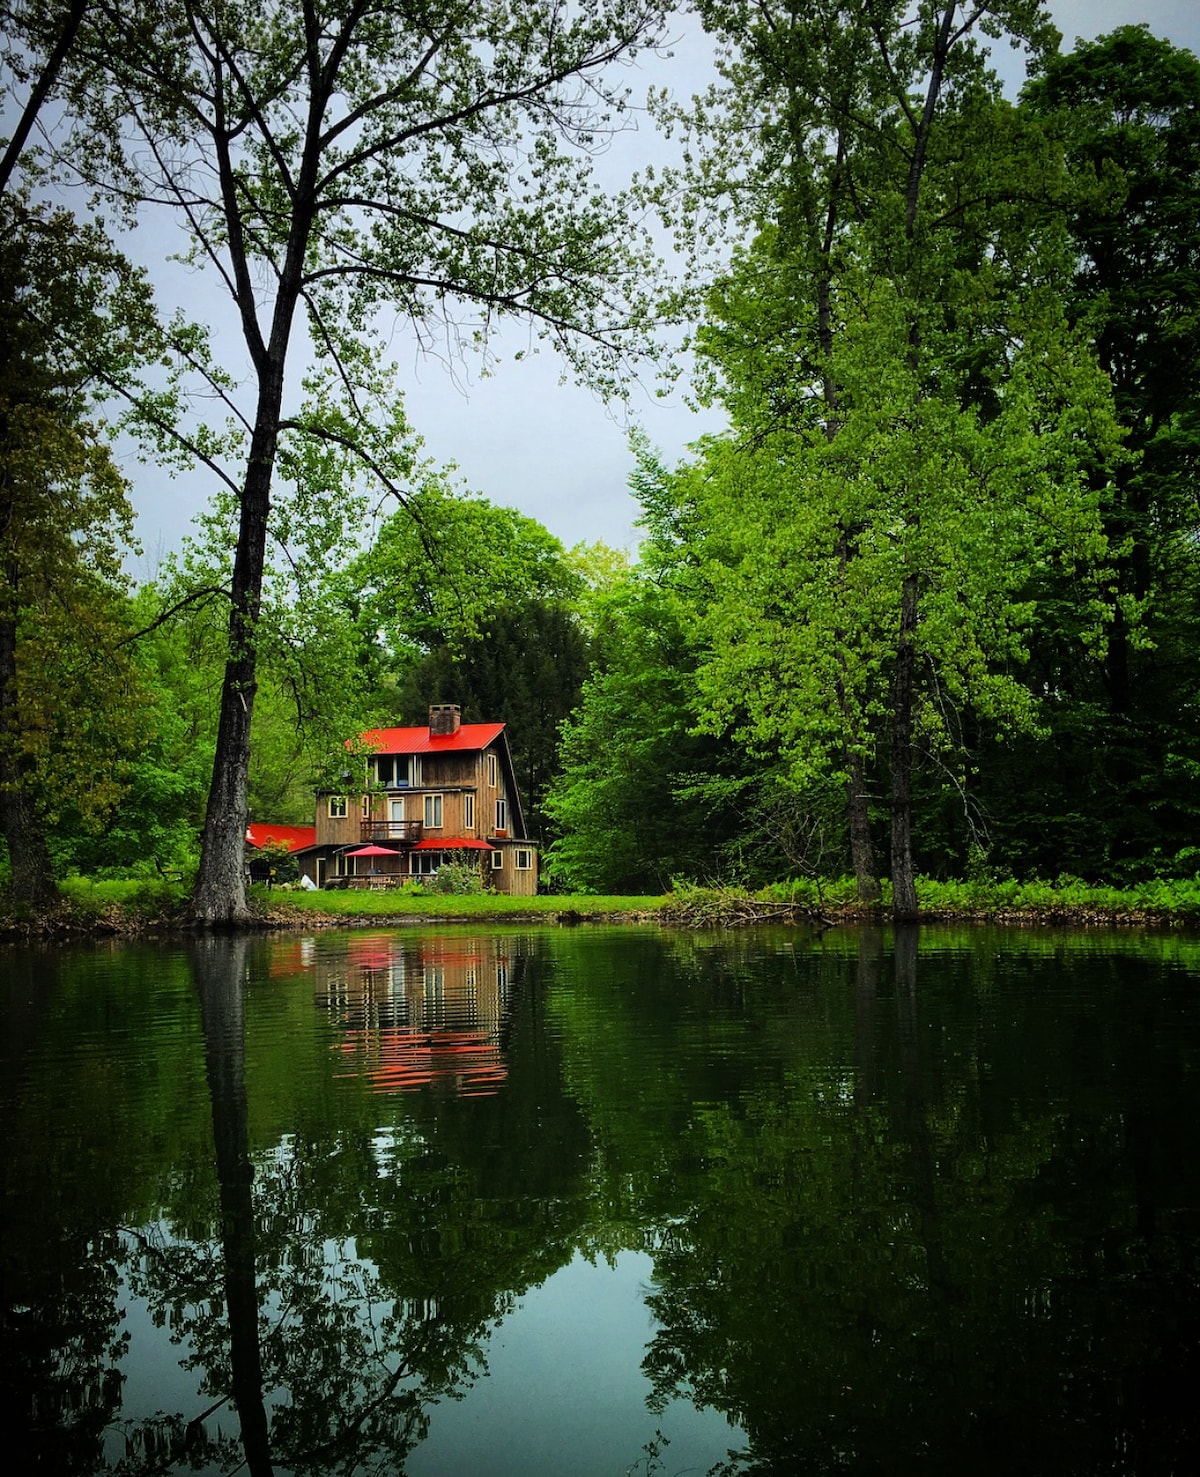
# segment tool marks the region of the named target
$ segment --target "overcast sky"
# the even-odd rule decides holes
[[[683,455],[688,444],[716,422],[696,419],[677,392],[665,401],[656,399],[654,382],[634,387],[628,409],[607,407],[590,391],[560,382],[561,365],[549,350],[514,363],[507,355],[526,341],[515,329],[500,345],[503,361],[491,377],[480,379],[471,365],[452,376],[440,363],[418,358],[410,344],[398,339],[393,349],[402,371],[408,414],[436,461],[456,463],[466,484],[497,503],[517,508],[541,521],[566,544],[600,539],[619,547],[635,548],[637,507],[626,486],[632,463],[626,443],[630,413],[671,461]],[[1092,38],[1121,24],[1144,21],[1157,33],[1200,54],[1200,4],[1195,0],[1056,0],[1049,6],[1069,48],[1076,37]],[[209,493],[205,478],[196,476],[172,480],[156,468],[131,462],[126,469],[133,483],[139,534],[145,553],[135,573],[150,574],[162,553],[177,546]],[[709,76],[707,42],[693,16],[677,20],[672,59],[645,59],[645,81],[668,86],[684,97],[704,85]],[[623,138],[605,163],[605,174],[662,156],[663,146],[644,119],[639,133]],[[151,226],[137,233],[138,253],[149,266],[159,244]],[[219,326],[217,332],[238,339],[237,330]],[[241,345],[228,344],[241,363]],[[162,250],[179,250],[177,238]]]

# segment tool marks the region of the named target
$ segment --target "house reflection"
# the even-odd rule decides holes
[[[525,962],[510,951],[502,939],[454,935],[424,936],[414,944],[390,934],[363,934],[351,940],[343,957],[317,968],[317,1002],[334,1016],[342,1029],[338,1048],[344,1064],[339,1076],[367,1079],[378,1093],[410,1092],[432,1084],[458,1095],[494,1094],[506,1077],[502,1035],[517,966]]]

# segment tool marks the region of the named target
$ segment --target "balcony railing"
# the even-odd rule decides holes
[[[360,831],[361,840],[365,842],[393,842],[412,844],[422,840],[423,822],[412,820],[368,820],[361,822]]]

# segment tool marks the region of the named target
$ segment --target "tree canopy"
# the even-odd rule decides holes
[[[619,69],[665,35],[661,9],[632,0],[443,7],[381,0],[304,0],[297,6],[25,4],[7,6],[4,64],[21,97],[2,158],[4,607],[0,614],[1,790],[10,855],[47,898],[53,860],[108,868],[138,847],[177,864],[201,809],[206,816],[193,919],[212,925],[246,917],[242,851],[246,819],[301,820],[322,751],[379,722],[419,722],[433,700],[508,723],[520,783],[560,884],[612,887],[821,867],[843,851],[869,903],[888,874],[897,918],[915,914],[917,870],[1004,869],[1118,876],[1193,870],[1200,781],[1196,505],[1200,325],[1200,61],[1135,25],[1066,52],[1037,0],[813,0],[805,6],[699,0],[721,78],[703,99],[657,106],[684,141],[681,167],[645,176],[636,208],[657,205],[688,265],[658,306],[691,327],[699,397],[728,421],[673,469],[638,442],[644,542],[636,566],[601,550],[569,552],[535,520],[464,491],[425,455],[388,354],[398,329],[439,354],[490,353],[493,328],[514,315],[608,389],[640,346],[639,312],[660,283],[625,199],[597,195],[589,165],[628,107]],[[217,489],[194,537],[130,603],[120,567],[130,514],[103,407],[166,466],[204,465]],[[147,281],[113,247],[99,210],[126,226],[165,212],[185,257],[229,297],[240,339],[156,317]],[[987,50],[1016,47],[1030,78],[1017,100],[1005,97]],[[93,192],[87,218],[33,202],[69,180]],[[96,843],[81,838],[121,801],[126,813]],[[85,798],[70,779],[90,751],[94,784]],[[207,804],[198,802],[197,771],[210,762]]]
[[[191,264],[213,272],[232,300],[252,374],[245,402],[236,394],[236,368],[214,365],[198,348],[192,362],[229,408],[235,434],[224,442],[197,431],[185,446],[219,475],[238,503],[226,671],[201,865],[192,908],[197,922],[229,922],[245,916],[242,850],[264,572],[280,436],[288,433],[356,449],[402,500],[406,491],[378,465],[369,428],[373,326],[404,318],[421,340],[482,341],[497,318],[519,314],[564,348],[586,339],[610,358],[623,350],[606,303],[629,261],[629,230],[620,210],[589,186],[588,153],[625,104],[608,71],[659,35],[661,13],[641,0],[596,0],[566,15],[557,3],[454,5],[395,4],[388,0],[317,0],[249,9],[168,2],[165,6],[89,10],[64,61],[58,100],[71,121],[55,163],[80,174],[131,215],[166,209],[182,231]],[[340,384],[347,413],[341,425],[289,408],[288,372],[301,323]],[[33,48],[49,42],[35,7],[25,19],[24,39]]]

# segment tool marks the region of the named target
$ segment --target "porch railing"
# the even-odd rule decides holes
[[[423,826],[422,821],[408,820],[371,820],[361,822],[360,831],[361,840],[365,842],[395,842],[411,844],[421,841]]]

